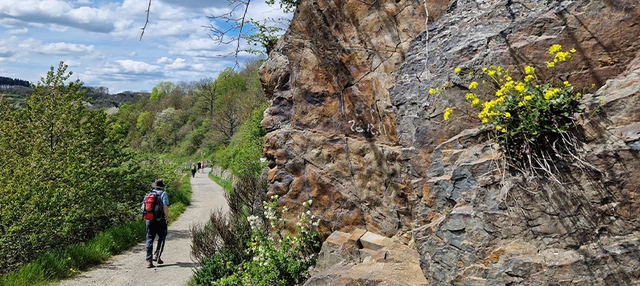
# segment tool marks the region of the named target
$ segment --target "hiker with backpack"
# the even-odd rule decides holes
[[[165,186],[162,179],[158,179],[151,184],[153,190],[145,195],[142,206],[143,212],[143,216],[146,222],[146,260],[148,268],[154,267],[153,261],[155,261],[159,264],[164,264],[160,257],[162,253],[167,233],[168,224],[170,220],[168,208],[169,204],[168,194],[163,189]],[[157,249],[153,252],[153,245],[156,235],[158,236]]]

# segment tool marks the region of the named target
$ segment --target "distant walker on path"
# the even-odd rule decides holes
[[[154,267],[153,261],[155,261],[159,264],[164,264],[160,257],[163,251],[168,227],[170,220],[168,208],[169,204],[168,194],[162,189],[166,186],[161,179],[158,179],[152,183],[153,190],[145,195],[142,206],[144,216],[146,223],[146,257],[147,267],[150,268]],[[156,235],[158,236],[158,241],[155,253],[153,250],[153,245]]]
[[[192,178],[195,177],[195,173],[197,172],[196,165],[194,164],[192,164],[191,167]]]

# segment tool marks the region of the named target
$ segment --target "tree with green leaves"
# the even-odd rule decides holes
[[[209,118],[213,117],[214,110],[216,97],[217,93],[217,86],[216,81],[210,78],[205,78],[196,83],[195,91],[196,95],[200,100],[199,105],[203,113],[207,114]]]
[[[68,81],[73,74],[67,71],[68,66],[61,62],[57,68],[52,67],[44,78],[33,87],[35,91],[26,99],[24,108],[15,108],[0,99],[0,183],[0,257],[0,271],[7,271],[43,253],[85,240],[112,225],[135,217],[135,206],[144,191],[139,182],[135,182],[137,166],[125,147],[122,126],[116,121],[108,119],[106,113],[100,110],[92,111],[87,108],[80,80]],[[131,190],[131,186],[141,186],[139,191]]]
[[[173,83],[164,81],[159,83],[153,88],[150,96],[150,100],[152,101],[156,101],[168,94],[170,94],[175,87]]]

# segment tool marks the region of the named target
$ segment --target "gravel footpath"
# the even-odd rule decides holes
[[[190,256],[190,226],[197,224],[201,225],[208,220],[210,214],[213,210],[222,208],[226,211],[228,207],[223,194],[224,190],[206,175],[210,169],[206,168],[204,173],[196,173],[195,178],[190,179],[193,191],[191,204],[187,209],[176,221],[169,226],[167,239],[165,245],[164,251],[161,257],[164,263],[153,268],[146,268],[145,253],[145,243],[140,243],[131,249],[113,257],[103,264],[97,266],[75,277],[53,284],[57,285],[107,285],[111,286],[130,285],[187,285],[193,275],[193,271],[197,265]]]

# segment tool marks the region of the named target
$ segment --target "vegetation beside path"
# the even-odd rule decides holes
[[[140,218],[108,229],[89,241],[72,245],[64,249],[51,252],[41,256],[17,270],[6,274],[0,277],[0,286],[46,285],[67,278],[72,277],[93,266],[103,263],[113,256],[130,248],[145,240],[146,230],[144,221]],[[169,182],[167,189],[172,203],[169,209],[170,217],[177,218],[184,212],[190,203],[192,190],[190,183],[190,176],[169,172],[162,178],[172,178]]]

